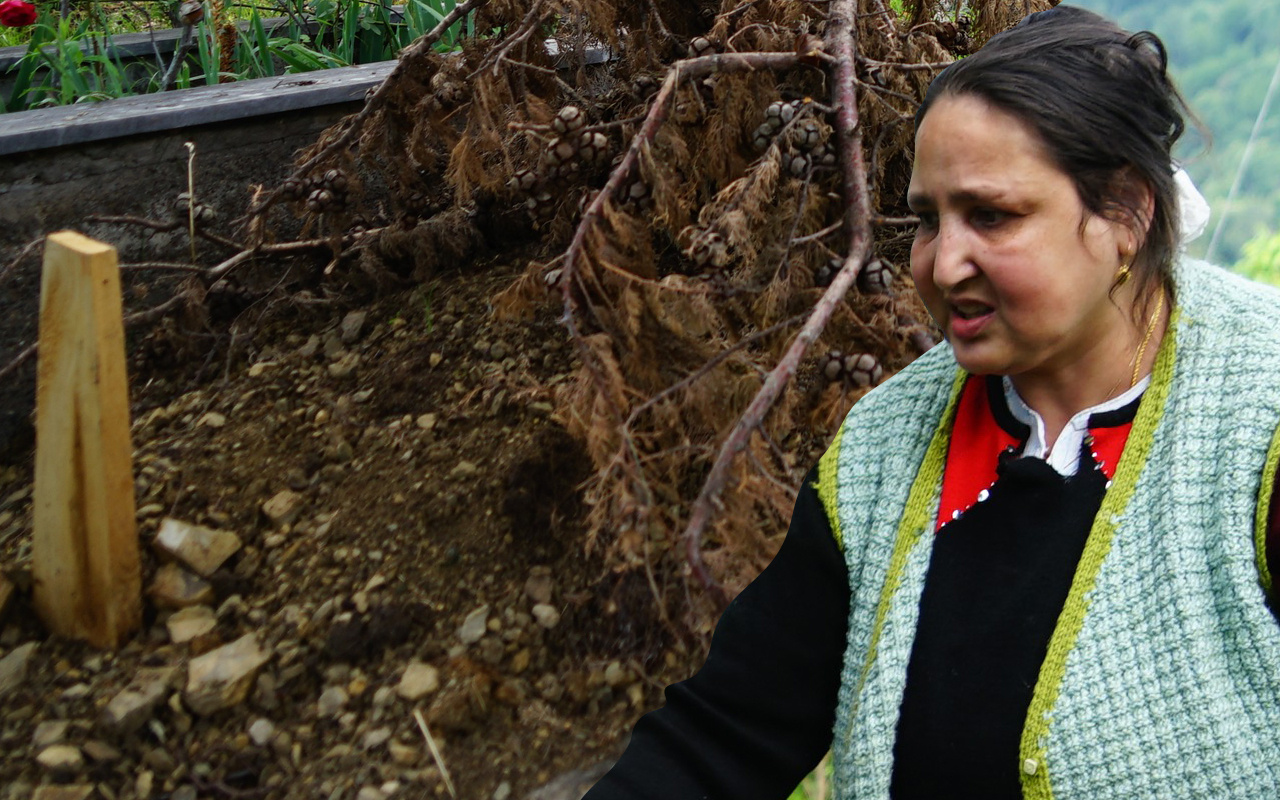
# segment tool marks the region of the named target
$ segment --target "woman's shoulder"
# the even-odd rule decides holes
[[[1188,257],[1181,260],[1175,269],[1175,283],[1178,294],[1178,304],[1186,322],[1196,327],[1203,323],[1221,332],[1246,333],[1256,346],[1271,342],[1280,353],[1280,289],[1250,280],[1221,267]]]

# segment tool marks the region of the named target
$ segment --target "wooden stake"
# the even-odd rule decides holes
[[[37,381],[37,435],[32,563],[35,609],[51,632],[104,647],[114,647],[139,626],[141,620],[140,567],[136,527],[121,295],[115,249],[74,232],[64,231],[47,237],[42,280]]]

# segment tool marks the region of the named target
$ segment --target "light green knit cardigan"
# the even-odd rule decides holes
[[[1280,294],[1208,265],[1187,260],[1174,273],[1179,302],[1115,476],[1101,505],[1039,674],[1016,761],[1025,798],[1100,800],[1104,798],[1280,798],[1280,627],[1264,601],[1271,582],[1260,547],[1280,448]],[[948,346],[941,344],[864,398],[850,412],[819,468],[820,493],[846,557],[852,589],[848,638],[833,745],[838,798],[889,798],[894,737],[931,549],[940,485],[955,404],[963,378]]]

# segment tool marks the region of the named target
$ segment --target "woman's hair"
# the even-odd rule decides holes
[[[949,66],[933,81],[916,115],[917,128],[934,102],[949,95],[972,95],[1020,119],[1039,135],[1051,160],[1073,180],[1085,209],[1132,225],[1139,243],[1132,267],[1141,304],[1159,284],[1173,296],[1172,265],[1179,243],[1179,213],[1171,150],[1184,131],[1188,108],[1167,74],[1167,54],[1161,40],[1151,32],[1129,33],[1095,13],[1073,7],[1059,7],[1029,15],[1013,28],[992,38],[980,51]],[[1154,197],[1154,213],[1148,221],[1144,195],[1135,179],[1149,186]]]

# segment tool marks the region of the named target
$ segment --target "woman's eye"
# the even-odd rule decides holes
[[[982,228],[989,228],[997,226],[1006,219],[1008,215],[1004,212],[990,208],[977,208],[972,211],[971,216],[972,223],[977,227]]]

